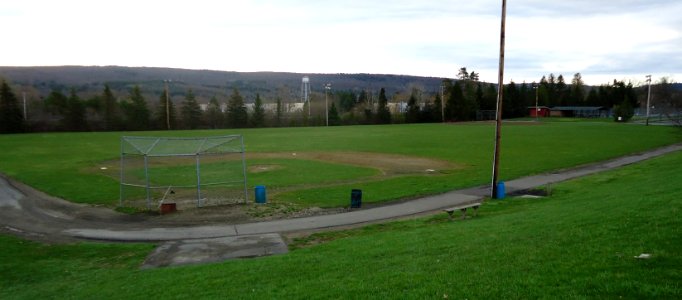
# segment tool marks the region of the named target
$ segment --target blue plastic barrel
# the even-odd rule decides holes
[[[504,199],[505,197],[505,185],[504,181],[500,181],[497,185],[497,191],[496,198],[499,199]]]
[[[259,186],[255,186],[255,202],[261,204],[267,203],[266,202],[266,187],[262,185],[257,185]]]
[[[358,189],[352,189],[351,194],[351,208],[359,208],[361,207],[362,199],[362,190]]]

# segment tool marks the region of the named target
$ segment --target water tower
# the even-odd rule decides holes
[[[310,94],[311,90],[310,89],[310,81],[308,76],[304,76],[302,79],[301,92],[301,99],[305,106],[306,102],[308,105],[308,112],[310,118],[311,107],[309,100],[310,102]]]

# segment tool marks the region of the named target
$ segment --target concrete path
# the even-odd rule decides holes
[[[305,230],[312,230],[366,223],[411,216],[418,214],[436,211],[455,205],[477,201],[489,194],[489,187],[478,187],[454,191],[401,203],[331,215],[325,215],[254,223],[180,227],[120,228],[116,226],[104,227],[100,224],[94,223],[89,226],[70,226],[62,230],[61,234],[73,237],[88,239],[119,241],[162,241],[207,238],[289,232]],[[673,152],[682,150],[682,144],[677,144],[646,152],[623,157],[607,161],[555,172],[520,178],[506,182],[506,189],[508,193],[512,193],[591,174],[615,168]]]
[[[193,264],[218,262],[229,259],[266,256],[285,253],[289,250],[279,234],[273,233],[253,236],[237,236],[208,239],[192,239],[166,242],[157,247],[147,258],[141,267],[142,269]]]
[[[160,249],[175,249],[176,260],[168,258],[162,260],[165,254],[150,255],[148,266],[192,263],[192,258],[180,258],[193,248],[200,257],[206,253],[214,253],[210,257],[232,257],[230,253],[244,250],[244,245],[253,244],[252,252],[241,252],[245,256],[257,256],[271,252],[285,251],[287,247],[271,246],[278,244],[271,234],[301,231],[307,231],[384,221],[438,211],[456,205],[479,201],[490,193],[489,187],[470,188],[394,204],[337,214],[252,223],[173,227],[151,223],[143,218],[115,213],[106,209],[75,204],[43,194],[21,184],[0,177],[0,224],[5,231],[38,239],[54,240],[60,238],[65,240],[84,239],[114,241],[166,241]],[[515,179],[506,182],[507,193],[513,193],[604,171],[682,150],[682,143],[607,161],[549,173]],[[255,240],[269,240],[265,244],[251,243]]]

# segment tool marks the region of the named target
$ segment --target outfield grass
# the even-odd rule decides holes
[[[321,168],[308,164],[289,165],[268,178],[266,174],[249,174],[251,187],[256,184],[269,186],[274,185],[289,192],[278,194],[276,200],[323,207],[348,205],[350,188],[363,188],[363,202],[378,202],[439,193],[458,188],[486,184],[490,176],[494,127],[490,122],[452,125],[434,124],[415,124],[409,125],[250,129],[239,130],[108,133],[55,133],[0,136],[0,171],[50,194],[77,202],[112,205],[117,203],[119,188],[116,175],[93,173],[101,164],[114,162],[119,156],[120,135],[173,136],[208,136],[240,133],[244,134],[247,151],[251,153],[262,152],[292,153],[297,152],[337,152],[346,151],[396,154],[444,160],[462,167],[438,176],[410,175],[386,178],[366,178],[368,172],[348,167],[350,173],[338,172],[324,177],[319,175]],[[654,126],[647,127],[603,122],[561,122],[551,121],[540,125],[506,124],[503,128],[501,179],[504,180],[611,158],[681,141],[680,131],[673,128]],[[280,179],[290,177],[298,180],[288,186]],[[363,179],[361,183],[347,183],[350,178]]]
[[[531,200],[513,198],[485,202],[477,218],[461,221],[448,221],[445,214],[418,219],[371,226],[347,231],[321,233],[297,241],[289,254],[255,259],[236,260],[208,265],[142,270],[137,269],[152,247],[147,244],[106,244],[46,245],[23,241],[13,237],[0,236],[0,299],[79,298],[83,299],[104,298],[130,299],[151,298],[234,298],[323,299],[336,298],[477,299],[538,298],[590,298],[681,299],[682,293],[682,191],[679,187],[682,180],[682,153],[675,153],[631,166],[555,185],[551,197]],[[635,259],[642,253],[651,253],[651,259]]]

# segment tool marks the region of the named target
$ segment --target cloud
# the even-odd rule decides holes
[[[239,71],[282,71],[318,73],[386,73],[446,77],[454,77],[459,67],[465,66],[480,73],[483,80],[497,81],[501,0],[455,1],[383,1],[361,0],[337,1],[324,0],[316,1],[289,0],[279,1],[218,1],[196,0],[191,2],[175,0],[159,2],[145,1],[25,0],[6,3],[0,9],[0,27],[14,29],[5,31],[5,40],[15,41],[12,46],[3,48],[0,65],[119,65],[194,68]],[[570,1],[516,0],[508,3],[505,79],[532,82],[549,73],[563,74],[567,77],[579,72],[594,85],[608,76],[637,78],[649,73],[682,78],[682,58],[679,50],[682,43],[682,2],[657,0],[574,0]]]

